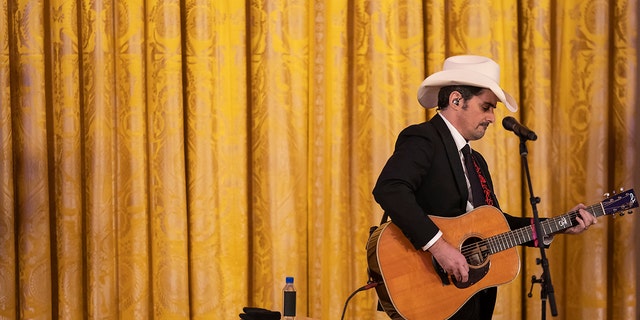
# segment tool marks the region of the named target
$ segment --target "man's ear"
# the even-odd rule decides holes
[[[460,101],[462,98],[461,94],[459,92],[455,91],[453,91],[450,95],[449,97],[450,105],[452,104],[456,106],[460,106]]]

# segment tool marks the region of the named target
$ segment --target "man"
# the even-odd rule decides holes
[[[516,100],[499,87],[499,66],[491,59],[479,56],[464,55],[451,57],[445,60],[442,71],[434,73],[423,81],[418,92],[418,100],[424,108],[438,107],[438,114],[426,122],[408,127],[401,132],[397,140],[394,152],[383,169],[373,191],[375,199],[418,250],[428,250],[448,274],[463,282],[468,280],[469,265],[460,251],[444,240],[442,232],[426,215],[454,217],[465,213],[480,205],[492,205],[499,208],[487,164],[481,154],[471,150],[466,158],[463,154],[469,142],[483,137],[489,125],[495,122],[494,110],[499,100],[512,112],[518,111]],[[451,319],[490,319],[495,305],[497,288],[490,288],[475,294]],[[596,218],[584,210],[585,206],[581,204],[573,209],[579,210],[578,225],[568,229],[564,233],[580,233],[596,222]],[[531,225],[532,218],[514,217],[504,213],[511,230]],[[465,169],[465,159],[469,161],[469,169]]]

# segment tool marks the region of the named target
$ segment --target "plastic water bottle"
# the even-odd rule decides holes
[[[294,277],[286,277],[286,283],[283,289],[283,320],[291,320],[295,319],[296,313],[296,290],[294,286]]]

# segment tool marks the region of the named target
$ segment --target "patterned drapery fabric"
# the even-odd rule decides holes
[[[640,112],[638,70],[638,2],[633,0],[568,1],[428,0],[249,0],[119,0],[67,1],[7,0],[0,7],[0,319],[237,319],[245,305],[281,311],[285,276],[294,276],[297,292],[297,315],[317,319],[339,319],[348,296],[367,281],[366,243],[370,226],[379,223],[382,213],[370,194],[378,174],[393,149],[395,138],[402,128],[432,116],[417,104],[416,89],[425,76],[439,70],[445,57],[457,54],[488,55],[501,65],[501,85],[518,100],[521,109],[514,115],[499,105],[496,122],[484,139],[473,144],[488,160],[501,207],[513,215],[531,215],[529,191],[522,177],[518,139],[498,124],[504,116],[512,115],[537,132],[539,140],[528,143],[528,158],[541,217],[561,215],[578,203],[597,204],[608,191],[640,187]],[[616,218],[604,217],[584,235],[558,235],[547,252],[560,319],[638,319],[640,220],[635,213]],[[532,275],[540,276],[539,251],[522,247],[520,276],[514,281],[499,288],[495,319],[540,318],[540,286],[533,287],[533,299],[526,298]],[[369,290],[356,294],[347,306],[345,319],[386,319],[376,308],[376,292]]]

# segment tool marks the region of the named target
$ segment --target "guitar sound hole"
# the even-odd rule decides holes
[[[489,250],[486,243],[482,241],[483,239],[476,237],[470,237],[465,240],[462,244],[461,249],[462,254],[464,255],[467,261],[470,266],[481,266],[486,262],[489,255]]]

